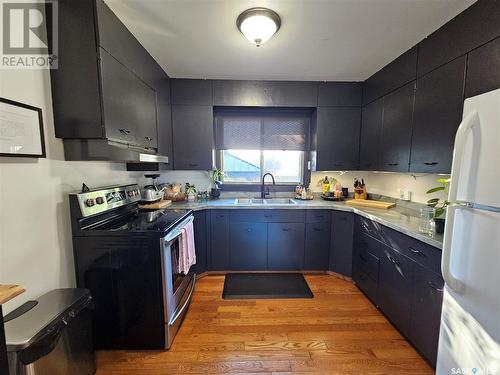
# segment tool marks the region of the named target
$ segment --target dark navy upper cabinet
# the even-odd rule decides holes
[[[380,170],[380,147],[382,132],[383,115],[384,97],[363,107],[362,112],[362,119],[359,155],[359,169],[364,170]]]
[[[360,107],[362,100],[362,82],[319,82],[318,97],[318,107],[328,106],[329,107]]]
[[[316,82],[286,81],[252,81],[230,80],[215,80],[213,83],[213,90],[214,96],[213,104],[216,106],[261,106],[302,107],[317,107],[318,87]]]
[[[410,331],[410,320],[412,296],[412,289],[414,266],[414,262],[385,245],[382,245],[382,253],[380,259],[379,290],[380,307],[383,311],[403,334],[408,336]]]
[[[463,56],[417,79],[417,89],[416,93],[410,166],[410,171],[417,172],[450,173],[453,150],[456,131],[461,121],[464,96],[464,86],[466,57]]]
[[[380,156],[380,169],[384,171],[403,172],[407,172],[409,167],[410,152],[412,131],[413,113],[413,109],[415,93],[415,82],[411,82],[384,97],[384,103],[382,133],[381,151]]]
[[[230,258],[229,227],[229,210],[212,210],[210,213],[210,270],[230,270]]]
[[[212,158],[212,151],[214,146],[213,127],[213,110],[211,106],[172,105],[173,144],[174,148],[174,168],[178,170],[207,170],[211,169],[213,165]]]
[[[330,253],[329,270],[345,276],[351,276],[352,270],[352,256],[353,240],[354,218],[354,214],[348,212],[334,211],[331,214],[332,218],[331,223],[331,232]]]
[[[411,341],[415,346],[431,364],[436,365],[438,346],[441,314],[443,295],[444,282],[440,274],[432,272],[421,266],[417,266],[415,274],[414,289],[409,337]]]
[[[327,270],[329,265],[330,234],[330,221],[307,223],[306,226],[305,251],[305,259],[304,268],[307,270]]]
[[[500,6],[498,0],[480,0],[461,13],[421,42],[419,43],[418,60],[418,75],[420,76],[470,51],[495,38],[500,36]]]
[[[469,53],[468,58],[468,62],[465,95],[467,98],[500,88],[500,38],[498,38]]]
[[[212,105],[213,100],[212,93],[212,80],[186,79],[171,79],[171,85],[172,95],[171,100],[173,105]]]
[[[319,171],[338,170],[348,170],[357,169],[359,156],[359,138],[361,119],[361,108],[337,107],[317,107],[316,123],[313,127],[313,141],[316,153],[315,170]]]
[[[168,166],[170,170],[173,166],[172,126],[172,122],[170,98],[170,82],[169,78],[165,76],[157,88],[157,114],[158,152],[162,155],[166,156],[170,159]]]
[[[236,222],[230,222],[230,268],[234,270],[265,270],[267,267],[267,223]]]
[[[384,67],[365,81],[363,87],[363,106],[375,100],[400,87],[411,81],[415,80],[416,76],[417,62],[417,47],[413,47]]]
[[[196,260],[196,264],[191,267],[191,271],[193,271],[198,274],[206,272],[208,268],[207,263],[208,246],[207,237],[207,223],[206,216],[208,211],[202,210],[204,211],[197,211],[193,213],[194,217],[194,236],[195,244]]]
[[[304,251],[305,227],[305,223],[268,223],[268,268],[271,270],[302,270],[304,267]]]

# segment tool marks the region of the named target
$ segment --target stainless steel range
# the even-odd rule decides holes
[[[191,210],[170,209],[166,210],[142,210],[137,206],[140,199],[140,189],[136,184],[92,190],[88,190],[70,195],[70,205],[77,286],[90,289],[95,303],[94,340],[96,348],[118,349],[125,348],[169,348],[187,310],[195,287],[195,274],[190,272],[186,275],[178,271],[179,243],[182,227],[194,219]]]

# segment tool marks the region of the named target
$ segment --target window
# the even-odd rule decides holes
[[[222,150],[221,155],[221,167],[227,174],[226,183],[259,183],[265,173],[272,173],[277,184],[296,184],[303,181],[303,151],[262,150],[244,150],[232,149],[230,150]]]
[[[296,184],[304,180],[304,162],[308,139],[310,116],[310,111],[276,109],[270,110],[257,109],[251,110],[216,110],[215,119],[215,127],[217,155],[217,163],[228,175],[224,183],[235,184],[258,184],[265,173],[272,173],[277,184]]]

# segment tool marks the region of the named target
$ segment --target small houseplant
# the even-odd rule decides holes
[[[218,168],[214,168],[214,169],[210,171],[210,175],[212,183],[211,194],[212,198],[217,200],[220,196],[221,186],[226,176],[226,174],[223,170]]]
[[[437,233],[443,233],[444,231],[446,209],[450,202],[446,199],[441,199],[437,197],[436,198],[432,198],[427,201],[427,206],[434,208],[434,219]],[[430,194],[441,192],[447,197],[448,196],[448,192],[450,180],[449,178],[447,179],[441,178],[436,180],[439,184],[441,185],[430,189],[425,193]]]
[[[186,183],[185,186],[185,192],[187,195],[188,201],[194,201],[196,198],[196,193],[197,191],[195,185],[188,183]]]

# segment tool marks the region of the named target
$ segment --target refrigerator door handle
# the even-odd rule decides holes
[[[446,221],[443,244],[442,261],[441,267],[444,280],[449,288],[458,293],[463,290],[463,284],[453,276],[450,269],[450,265],[452,253],[452,244],[453,226],[455,211],[458,206],[453,203],[457,200],[460,172],[466,140],[470,129],[479,124],[479,116],[477,111],[473,111],[465,117],[459,127],[456,134],[450,184],[449,191],[448,201],[452,202],[448,207],[446,217]]]

